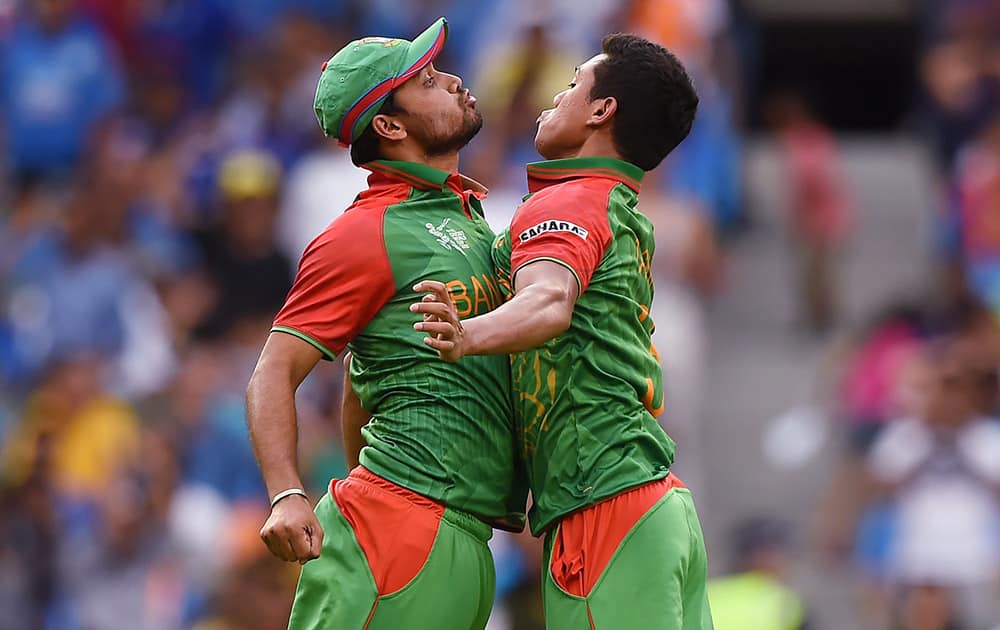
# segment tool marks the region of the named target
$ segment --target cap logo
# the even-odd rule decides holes
[[[360,44],[381,44],[385,47],[393,47],[401,44],[403,40],[383,37],[365,37],[357,41]]]

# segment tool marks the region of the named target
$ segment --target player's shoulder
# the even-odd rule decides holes
[[[385,216],[390,207],[405,200],[409,193],[409,186],[389,187],[375,191],[371,189],[362,192],[346,210],[330,222],[325,229],[316,236],[306,249],[306,254],[321,252],[335,253],[340,250],[370,247],[382,239]]]
[[[580,219],[603,224],[607,222],[610,194],[616,183],[610,180],[598,178],[579,178],[548,186],[529,196],[517,210],[512,221],[512,226],[523,227],[524,222],[536,221],[546,219],[571,219],[575,217]]]
[[[620,183],[607,178],[583,177],[576,178],[553,184],[542,189],[530,196],[525,204],[533,202],[537,203],[554,201],[580,203],[588,207],[593,206],[606,208],[611,190]]]

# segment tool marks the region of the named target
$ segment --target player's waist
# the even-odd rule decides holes
[[[684,488],[682,484],[672,474],[667,466],[660,466],[640,474],[621,475],[594,481],[583,481],[575,486],[576,490],[571,492],[564,489],[550,490],[543,484],[532,488],[536,494],[529,515],[532,533],[537,536],[541,535],[565,518],[592,507],[615,499],[644,487],[646,492],[660,492],[664,494],[675,488]]]
[[[348,478],[359,483],[368,485],[401,498],[417,508],[432,511],[440,514],[442,520],[446,521],[484,542],[488,541],[492,534],[492,527],[475,516],[471,514],[447,505],[442,502],[432,499],[391,481],[359,465],[350,471]]]

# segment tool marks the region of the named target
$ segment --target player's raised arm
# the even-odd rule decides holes
[[[247,388],[247,409],[250,438],[272,505],[271,513],[261,531],[261,537],[275,556],[283,560],[303,563],[319,556],[323,532],[304,493],[297,461],[297,424],[294,398],[296,389],[321,358],[321,353],[317,348],[297,337],[279,332],[269,335]]]

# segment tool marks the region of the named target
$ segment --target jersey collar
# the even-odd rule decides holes
[[[542,161],[528,164],[527,169],[529,192],[534,193],[546,187],[559,182],[582,177],[596,177],[612,179],[624,184],[638,193],[644,171],[636,165],[615,158],[603,157],[584,157]]]
[[[487,188],[478,182],[458,173],[450,173],[424,164],[404,161],[376,160],[363,165],[363,167],[373,172],[393,179],[400,180],[420,190],[442,190],[451,189],[459,194],[468,191],[478,198],[483,199],[488,192]]]

